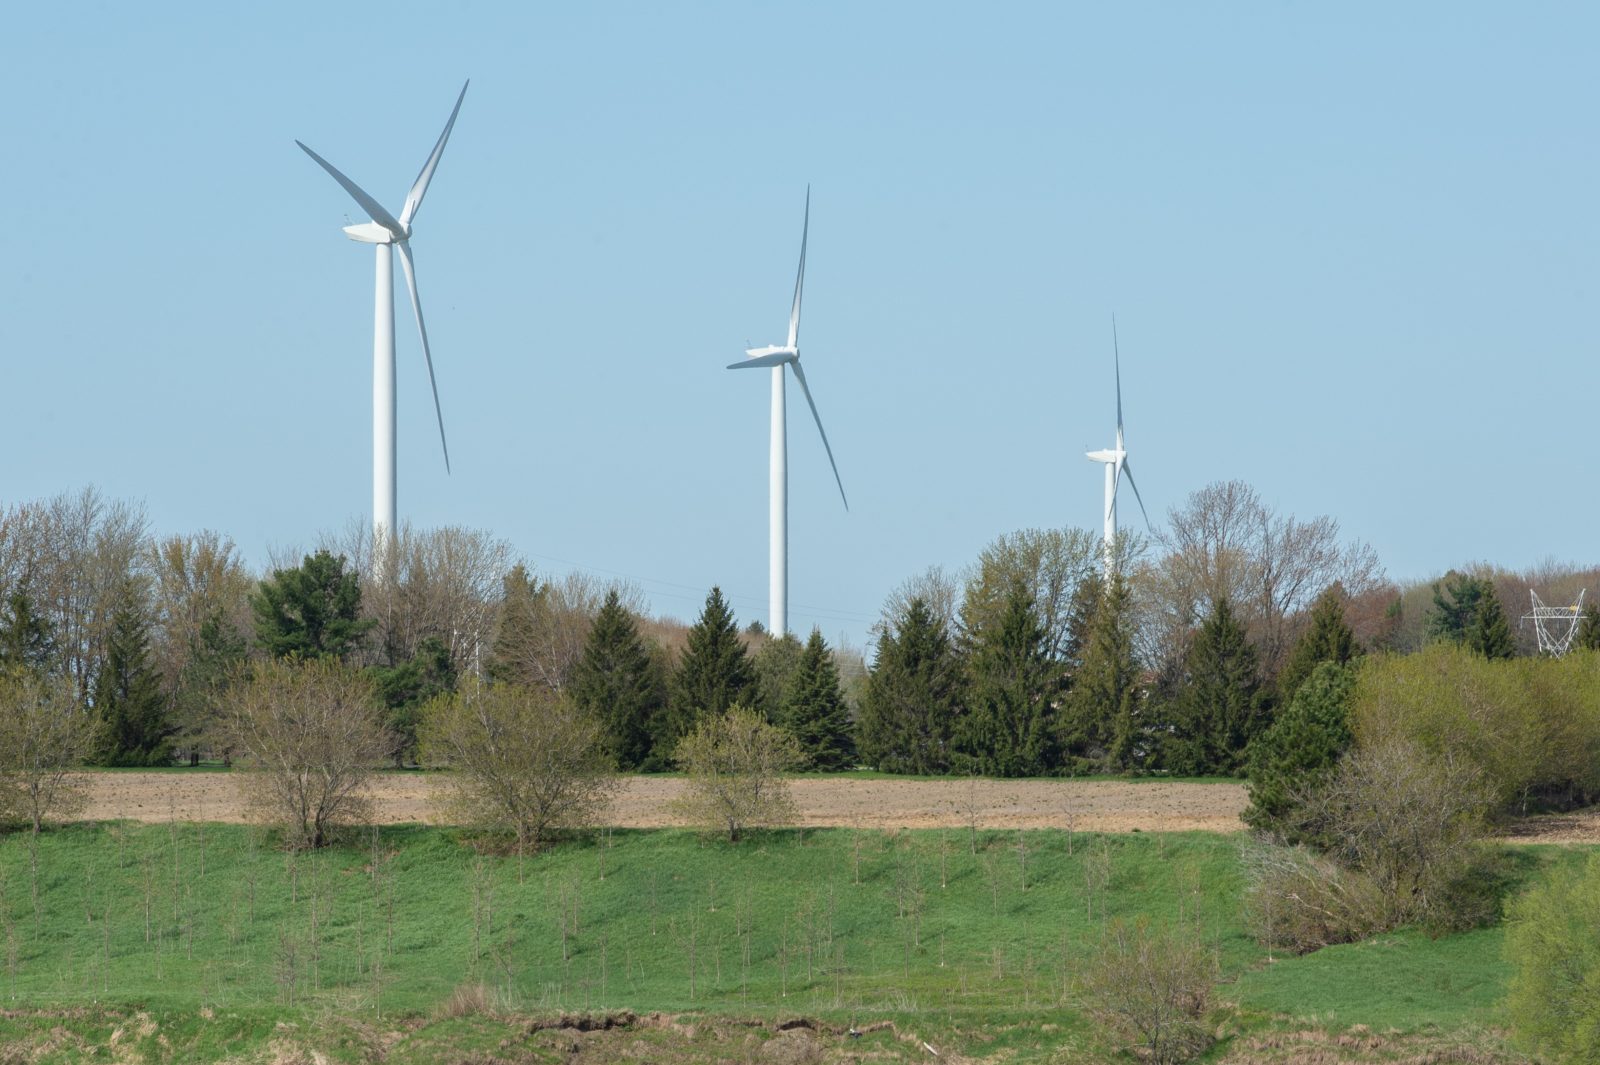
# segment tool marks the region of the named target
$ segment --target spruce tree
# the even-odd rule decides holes
[[[1486,578],[1480,578],[1450,570],[1443,579],[1432,586],[1433,596],[1432,609],[1427,619],[1427,634],[1430,638],[1458,644],[1462,644],[1477,613],[1479,603],[1487,589],[1492,595],[1492,583]]]
[[[756,681],[756,695],[747,701],[766,716],[770,723],[784,725],[783,715],[793,693],[793,688],[804,652],[804,647],[793,634],[786,633],[779,638],[765,638],[753,656],[752,664]]]
[[[1240,775],[1249,743],[1268,723],[1267,707],[1261,691],[1256,654],[1225,598],[1218,600],[1212,612],[1195,635],[1185,662],[1186,680],[1169,709],[1172,730],[1165,758],[1167,770],[1177,775]]]
[[[307,659],[330,657],[343,659],[355,651],[375,620],[361,618],[361,592],[357,573],[345,571],[346,559],[323,550],[305,557],[301,566],[274,572],[251,599],[258,641],[267,652],[276,657],[296,657]]]
[[[490,679],[503,683],[532,684],[534,671],[527,666],[531,648],[536,638],[542,596],[546,594],[544,589],[522,564],[518,563],[502,578],[502,593],[485,671]]]
[[[1099,577],[1083,582],[1102,594],[1102,601],[1093,612],[1084,639],[1081,662],[1065,700],[1056,729],[1064,759],[1073,770],[1131,769],[1136,754],[1140,695],[1138,666],[1133,653],[1133,631],[1127,582],[1119,572],[1114,574],[1108,587]]]
[[[94,710],[101,723],[97,761],[104,766],[158,766],[170,764],[172,728],[168,720],[166,699],[158,673],[150,661],[148,623],[136,589],[131,582],[126,583],[113,608],[105,658],[94,684]]]
[[[1575,638],[1576,647],[1592,650],[1600,650],[1600,607],[1592,603],[1584,608],[1578,631]]]
[[[1041,775],[1056,766],[1056,752],[1052,703],[1058,689],[1046,642],[1047,633],[1034,609],[1032,595],[1018,582],[1008,593],[1002,614],[977,633],[969,663],[971,681],[961,745],[975,771],[988,775],[1012,777]]]
[[[1296,645],[1279,675],[1279,689],[1285,706],[1291,701],[1296,690],[1320,663],[1327,662],[1343,665],[1360,653],[1357,641],[1345,618],[1343,589],[1337,583],[1328,587],[1318,598],[1312,609],[1308,628]]]
[[[1466,632],[1464,643],[1469,649],[1490,659],[1509,659],[1515,654],[1515,645],[1507,619],[1491,583],[1485,580],[1483,594],[1479,597],[1472,620]]]
[[[950,771],[952,755],[951,742],[961,708],[962,663],[943,620],[920,598],[913,598],[896,620],[880,634],[873,671],[868,678],[857,727],[857,740],[862,761],[886,773],[938,774]]]
[[[641,636],[634,616],[621,602],[619,594],[613,589],[596,615],[569,689],[576,706],[592,713],[602,722],[604,737],[621,770],[643,767],[651,757],[652,728],[666,701],[666,681],[662,665]],[[664,766],[670,763],[670,750],[657,760]]]
[[[804,648],[780,722],[797,740],[810,768],[821,771],[837,771],[851,768],[854,763],[854,745],[848,708],[841,689],[836,663],[819,630],[814,628]]]
[[[677,743],[703,716],[724,714],[735,703],[749,703],[754,696],[755,674],[732,612],[718,587],[713,587],[698,618],[688,633],[686,648],[672,677],[667,713],[662,715],[654,740],[655,747],[664,754],[670,753]]]
[[[51,671],[55,661],[56,647],[48,621],[36,611],[31,597],[24,588],[18,587],[7,596],[0,617],[0,666],[25,669],[42,675]]]
[[[435,697],[456,690],[457,672],[448,646],[438,636],[428,636],[422,640],[415,654],[393,666],[374,666],[371,671],[378,695],[386,709],[385,724],[397,740],[392,756],[396,769],[417,761],[417,735],[422,707]]]
[[[248,658],[248,644],[244,634],[218,610],[211,610],[203,620],[196,636],[192,638],[189,655],[178,677],[174,696],[175,724],[174,738],[181,753],[186,753],[190,766],[198,766],[202,745],[210,734],[226,692],[240,678],[239,668]],[[224,748],[221,752],[225,762],[231,762],[230,751]]]
[[[1349,721],[1349,709],[1355,685],[1355,669],[1350,665],[1326,661],[1317,664],[1273,723],[1250,746],[1248,764],[1248,791],[1251,801],[1242,818],[1254,828],[1282,833],[1297,841],[1294,816],[1301,797],[1314,792],[1333,771],[1354,740]]]

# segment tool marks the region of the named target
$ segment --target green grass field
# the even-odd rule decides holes
[[[0,995],[9,1007],[0,1036],[36,1046],[40,1030],[82,1030],[80,1043],[63,1043],[64,1062],[118,1028],[149,1043],[148,1060],[221,1060],[232,1046],[267,1050],[291,1030],[337,1060],[370,1060],[366,1033],[399,1024],[412,1046],[506,1041],[509,1022],[484,1016],[444,1017],[458,991],[484,1008],[454,1012],[507,1015],[628,1009],[732,1017],[810,1016],[844,1027],[885,1020],[956,1043],[972,1054],[1044,1061],[1094,1046],[1092,1029],[1074,1007],[1073,981],[1111,919],[1198,920],[1222,961],[1221,999],[1238,1007],[1226,1025],[1238,1033],[1307,1025],[1432,1033],[1494,1025],[1506,975],[1498,928],[1436,939],[1408,932],[1272,963],[1239,923],[1238,838],[1205,834],[1073,835],[1058,831],[773,832],[734,845],[682,831],[624,831],[575,839],[531,859],[480,854],[450,830],[389,827],[316,855],[282,853],[270,834],[236,825],[77,825],[44,834],[33,857],[25,835],[0,840]]]

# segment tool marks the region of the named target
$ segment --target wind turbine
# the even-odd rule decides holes
[[[729,364],[728,369],[768,367],[772,369],[769,489],[769,629],[775,637],[782,637],[787,631],[787,487],[785,366],[791,368],[806,398],[828,456],[846,509],[848,504],[834,458],[799,360],[798,338],[809,220],[809,189],[808,185],[800,257],[786,344],[746,349],[747,360]]]
[[[398,218],[311,148],[296,139],[296,144],[339,183],[365,211],[372,221],[343,227],[351,240],[376,245],[376,287],[374,320],[373,467],[374,552],[380,556],[397,527],[396,500],[396,380],[392,249],[398,250],[430,378],[447,473],[450,465],[439,399],[409,241],[413,234],[411,225],[427,191],[464,99],[469,81],[464,85],[441,135],[410,190]]]
[[[1113,568],[1113,552],[1118,530],[1117,525],[1116,496],[1121,477],[1126,474],[1148,527],[1150,523],[1128,463],[1124,439],[1124,429],[1120,388],[1120,355],[1117,337],[1115,317],[1113,318],[1114,355],[1116,375],[1116,442],[1112,449],[1086,452],[1087,459],[1105,464],[1104,562],[1108,578]]]

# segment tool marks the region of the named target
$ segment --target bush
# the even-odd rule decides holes
[[[1246,874],[1245,907],[1246,922],[1259,942],[1266,946],[1299,954],[1309,953],[1327,946],[1358,941],[1387,928],[1389,910],[1382,892],[1371,878],[1301,846],[1252,845],[1242,855]]]
[[[321,847],[329,842],[336,827],[365,821],[369,812],[368,782],[373,770],[393,753],[395,738],[383,727],[383,711],[370,678],[332,658],[304,661],[289,659],[260,661],[231,697],[222,725],[224,744],[238,752],[239,779],[247,800],[265,820],[281,825],[289,847]]]
[[[619,784],[599,716],[547,689],[500,683],[471,694],[451,694],[435,700],[424,709],[420,740],[424,763],[456,770],[444,782],[443,803],[451,818],[461,823],[514,834],[519,851],[539,848],[556,828],[573,828],[590,824],[606,809]]]
[[[1574,651],[1560,659],[1532,658],[1495,662],[1456,646],[1435,645],[1409,656],[1387,656],[1369,661],[1359,674],[1351,710],[1352,728],[1361,747],[1401,741],[1442,759],[1473,765],[1493,794],[1495,809],[1522,812],[1531,806],[1580,804],[1600,794],[1600,652]]]
[[[1121,1041],[1141,1047],[1147,1060],[1158,1065],[1173,1065],[1196,1058],[1214,1042],[1213,1030],[1204,1023],[1218,969],[1216,956],[1203,945],[1197,932],[1187,926],[1153,931],[1145,918],[1130,926],[1118,918],[1105,932],[1097,952],[1080,976],[1080,988],[1087,1011]]]
[[[1480,844],[1493,794],[1476,767],[1451,756],[1430,756],[1409,743],[1394,741],[1349,752],[1323,788],[1306,799],[1296,831],[1331,842],[1327,854],[1370,879],[1383,898],[1382,928],[1420,921],[1438,931],[1469,927],[1491,916],[1465,887],[1484,872],[1486,853]]]
[[[804,756],[796,740],[784,729],[768,724],[760,714],[736,705],[724,714],[702,718],[676,747],[676,760],[688,777],[685,793],[675,803],[676,808],[694,822],[727,832],[730,842],[736,842],[747,828],[785,824],[793,817],[793,802],[782,774],[803,765]]]
[[[1592,855],[1581,870],[1569,867],[1555,870],[1549,878],[1512,904],[1504,951],[1513,968],[1507,1007],[1515,1033],[1530,1049],[1554,1062],[1593,1062],[1600,1059],[1600,972],[1600,940],[1595,931],[1600,925],[1600,855]]]
[[[26,824],[37,834],[46,820],[72,817],[86,802],[82,779],[74,772],[93,744],[96,733],[91,720],[78,704],[69,678],[47,678],[25,669],[0,669],[0,821]]]

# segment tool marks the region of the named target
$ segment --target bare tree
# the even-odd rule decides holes
[[[677,746],[676,760],[688,776],[686,790],[673,805],[693,821],[727,832],[730,842],[736,842],[748,828],[784,824],[793,818],[793,801],[783,774],[804,763],[798,742],[784,729],[768,724],[759,713],[735,705],[725,715],[703,717]]]
[[[425,708],[420,736],[424,764],[449,767],[455,771],[445,780],[442,804],[449,817],[457,822],[514,834],[519,852],[540,847],[554,829],[591,825],[604,813],[620,785],[599,718],[548,689],[496,684],[475,693],[444,695]]]
[[[66,676],[42,677],[30,671],[0,671],[0,819],[28,824],[35,836],[47,820],[71,818],[86,802],[83,780],[75,771],[92,745],[94,730],[90,717],[77,706],[72,680]]]
[[[871,629],[874,637],[892,629],[897,619],[902,617],[913,600],[921,599],[928,610],[943,621],[948,631],[954,631],[961,601],[962,581],[938,565],[932,565],[921,573],[904,580],[886,597],[879,620]]]
[[[632,584],[603,581],[589,574],[575,571],[553,581],[541,581],[519,565],[506,576],[495,619],[491,670],[498,679],[525,685],[542,685],[554,691],[565,690],[583,653],[594,618],[611,589],[617,590],[623,606],[637,614],[642,606],[642,593]]]
[[[382,725],[382,711],[368,677],[333,658],[308,661],[268,660],[256,663],[248,680],[237,686],[225,711],[222,732],[240,756],[240,783],[248,800],[263,819],[281,825],[291,848],[324,846],[336,828],[365,820],[369,810],[368,785],[372,772],[390,754],[394,740]]]
[[[1144,625],[1153,661],[1170,661],[1172,652],[1181,648],[1183,634],[1225,597],[1247,626],[1267,674],[1275,675],[1293,642],[1295,615],[1307,610],[1324,589],[1338,581],[1349,598],[1359,598],[1384,583],[1383,570],[1370,546],[1361,542],[1341,543],[1338,522],[1324,515],[1305,521],[1273,513],[1247,484],[1233,481],[1216,483],[1191,494],[1183,506],[1169,510],[1167,530],[1159,537],[1165,556],[1141,576],[1142,596],[1152,607]]]
[[[1008,595],[1019,582],[1033,601],[1034,608],[1046,630],[1046,645],[1053,659],[1064,658],[1068,646],[1074,595],[1082,581],[1096,573],[1103,564],[1103,539],[1083,529],[1026,529],[1003,535],[985,547],[967,580],[960,610],[961,629],[970,635],[997,621],[1006,608]],[[1138,539],[1124,535],[1120,549],[1124,564],[1129,564],[1141,548]]]

